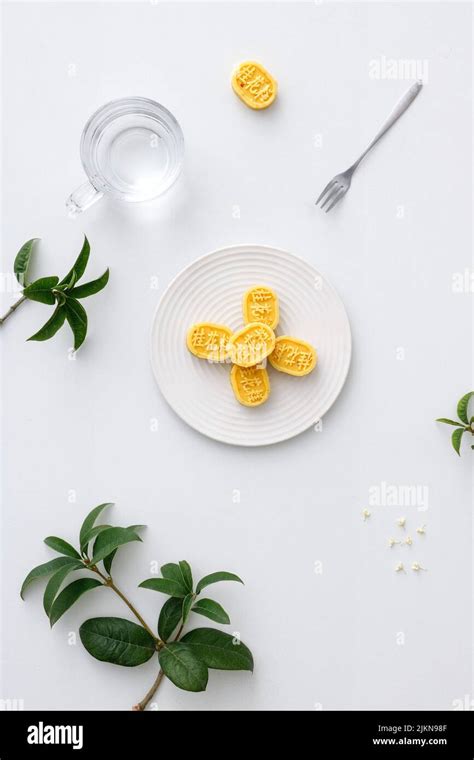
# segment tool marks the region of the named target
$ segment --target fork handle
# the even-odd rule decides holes
[[[396,105],[389,116],[380,129],[372,141],[354,164],[352,165],[351,170],[354,171],[358,166],[367,154],[408,108],[417,96],[422,88],[423,83],[419,80],[409,88]]]

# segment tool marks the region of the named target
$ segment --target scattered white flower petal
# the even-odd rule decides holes
[[[416,532],[421,535],[424,535],[426,532],[425,528],[427,527],[424,524],[416,529]]]
[[[362,513],[363,517],[364,521],[365,520],[371,516],[371,512],[367,509],[364,509]]]
[[[400,544],[400,541],[393,539],[395,538],[390,538],[389,541],[389,546],[391,549],[394,545],[399,544]]]
[[[413,544],[413,541],[411,537],[409,535],[405,540],[405,542],[404,543],[410,546]]]
[[[427,570],[421,566],[418,562],[414,562],[412,565],[412,570],[417,572],[421,570]]]
[[[404,517],[400,517],[397,521],[397,525],[402,528],[404,528],[406,523],[406,518]]]
[[[406,572],[404,566],[401,562],[396,565],[395,570],[397,572]]]

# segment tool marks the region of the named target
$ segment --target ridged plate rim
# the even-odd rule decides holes
[[[338,293],[332,285],[310,262],[284,249],[269,245],[242,243],[213,250],[195,259],[178,272],[172,279],[161,296],[153,316],[150,334],[150,356],[153,374],[164,399],[177,415],[194,430],[214,440],[231,445],[250,447],[271,445],[291,439],[308,429],[322,418],[336,401],[346,381],[351,362],[352,348],[352,339],[349,319],[344,305]],[[181,279],[213,258],[225,255],[230,257],[240,254],[251,254],[251,252],[280,258],[285,257],[294,264],[312,272],[314,278],[321,278],[321,282],[328,287],[334,302],[340,310],[345,323],[344,366],[338,383],[332,391],[324,406],[315,417],[309,415],[299,427],[290,431],[279,428],[274,434],[261,439],[253,439],[237,436],[230,431],[220,431],[188,417],[183,409],[178,408],[167,392],[160,374],[160,364],[156,349],[156,337],[161,317],[161,311],[171,290],[175,288]],[[209,315],[203,315],[202,321],[211,321]],[[186,352],[184,334],[182,343]],[[246,409],[236,402],[237,408]]]

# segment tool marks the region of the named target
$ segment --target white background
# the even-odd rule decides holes
[[[453,416],[457,399],[472,387],[472,292],[452,293],[453,274],[471,266],[471,8],[470,4],[198,3],[85,3],[16,3],[3,5],[3,175],[2,273],[10,272],[16,250],[28,237],[41,236],[31,275],[65,274],[87,233],[93,248],[88,272],[92,278],[111,265],[110,286],[87,303],[91,333],[74,362],[67,355],[72,341],[66,327],[47,344],[24,342],[50,315],[46,306],[27,302],[2,328],[3,488],[2,525],[2,698],[23,699],[26,709],[127,709],[142,697],[155,677],[156,663],[128,670],[97,662],[67,639],[88,616],[128,613],[106,589],[85,595],[51,632],[41,606],[42,583],[21,602],[17,591],[28,569],[53,556],[41,538],[54,533],[74,541],[85,512],[102,501],[116,501],[112,523],[148,523],[143,544],[126,547],[116,561],[116,579],[153,625],[163,597],[135,587],[150,574],[150,563],[189,559],[197,576],[222,568],[239,573],[247,583],[213,587],[255,658],[255,674],[211,672],[207,693],[189,695],[164,682],[157,698],[159,709],[328,709],[449,708],[472,693],[472,455],[466,440],[460,460],[450,447],[451,429],[434,423],[436,416]],[[277,245],[307,259],[332,282],[345,302],[353,329],[354,357],[346,387],[318,433],[311,430],[286,444],[255,450],[231,448],[204,438],[183,424],[161,398],[149,368],[149,328],[161,292],[181,268],[211,249],[243,242]],[[83,178],[77,147],[83,123],[96,108],[112,98],[137,94],[159,100],[177,116],[186,137],[186,167],[177,187],[153,207],[125,207],[102,201],[74,222],[65,217],[64,199]],[[361,168],[346,199],[329,216],[314,207],[314,199],[332,175],[353,161],[411,81],[370,78],[370,62],[384,57],[428,61],[428,83],[416,102]],[[233,64],[256,57],[277,77],[281,91],[274,107],[260,114],[245,108],[229,87]],[[366,524],[360,516],[372,489],[384,483],[428,488],[428,511],[412,506],[375,506]],[[387,539],[404,535],[394,522],[403,514],[415,546],[387,548]],[[394,564],[416,560],[429,572],[395,574]],[[414,530],[424,522],[428,529],[422,541]],[[16,296],[2,293],[5,309]]]

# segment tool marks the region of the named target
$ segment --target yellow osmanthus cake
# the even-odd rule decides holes
[[[309,374],[315,367],[317,363],[317,353],[314,347],[308,343],[300,339],[289,336],[281,336],[276,338],[274,351],[268,357],[270,364],[277,370],[295,376],[303,376]]]
[[[274,369],[292,376],[301,377],[307,375],[315,369],[318,359],[316,349],[304,340],[288,335],[276,337],[274,331],[279,321],[279,300],[277,294],[267,285],[254,285],[245,292],[242,304],[245,326],[234,332],[226,325],[207,322],[203,322],[192,325],[186,334],[186,343],[190,352],[200,359],[204,359],[211,363],[232,363],[230,378],[232,388],[238,403],[248,407],[256,407],[266,402],[270,395],[270,378],[264,365],[267,358]]]
[[[232,335],[232,330],[224,325],[205,322],[193,324],[188,331],[186,341],[189,351],[199,358],[214,362],[225,362],[228,356],[227,347],[229,340]]]
[[[270,394],[270,384],[268,374],[265,368],[253,366],[245,368],[234,364],[231,371],[230,377],[231,383],[236,399],[243,405],[250,407],[254,407],[264,403],[268,398]]]
[[[232,363],[242,367],[250,367],[261,363],[265,358],[271,354],[275,346],[275,335],[272,329],[267,325],[262,322],[254,322],[248,324],[233,334],[230,338],[228,345],[228,351]]]
[[[279,305],[278,298],[275,292],[267,286],[260,286],[254,286],[245,292],[243,299],[243,311],[244,321],[246,324],[257,321],[266,324],[274,330],[278,324],[279,320]]]
[[[272,76],[261,64],[255,61],[244,61],[237,66],[234,71],[231,80],[233,89],[239,98],[249,107],[256,110],[265,109],[273,103],[276,97],[278,88],[276,80]]]

